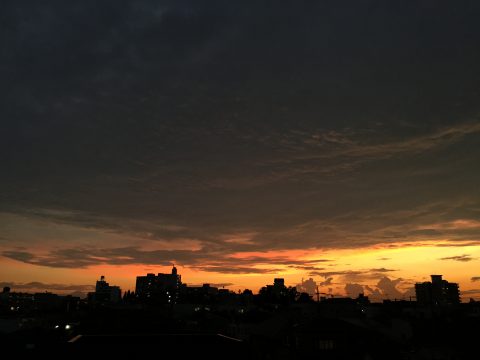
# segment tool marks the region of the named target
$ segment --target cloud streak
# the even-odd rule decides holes
[[[94,285],[63,284],[51,284],[39,282],[17,283],[19,282],[0,282],[0,287],[10,287],[12,291],[47,291],[74,292],[86,292],[93,291],[95,287]]]
[[[475,259],[470,256],[471,255],[465,254],[463,255],[453,256],[440,258],[440,260],[450,260],[462,262],[469,262]]]

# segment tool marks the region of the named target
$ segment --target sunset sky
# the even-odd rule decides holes
[[[356,296],[361,291],[374,299],[410,297],[415,282],[428,281],[431,274],[443,274],[447,280],[459,283],[463,302],[480,296],[480,1],[415,0],[393,1],[367,0],[287,1],[173,1],[150,0],[61,1],[7,0],[0,7],[0,284],[16,291],[50,291],[64,294],[89,292],[101,274],[111,283],[133,291],[137,274],[169,272],[174,263],[187,285],[210,283],[236,290],[248,288],[254,291],[282,276],[291,287],[313,277],[324,294]]]

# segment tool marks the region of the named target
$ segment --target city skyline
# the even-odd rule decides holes
[[[66,4],[44,4],[31,0],[22,2],[8,1],[2,7],[0,70],[0,166],[0,282],[13,288],[81,292],[102,274],[124,290],[134,290],[136,275],[163,272],[174,263],[188,284],[222,284],[232,290],[249,288],[255,292],[276,276],[293,286],[310,277],[331,293],[345,295],[348,289],[385,297],[406,296],[416,283],[426,281],[431,274],[442,274],[460,286],[462,300],[480,299],[480,166],[480,65],[480,5],[472,1],[460,6],[429,0],[393,2],[358,1],[246,4],[236,1],[203,4],[193,1],[139,1]]]
[[[89,293],[83,293],[79,291],[75,293],[59,294],[47,291],[39,292],[34,289],[43,284],[35,283],[23,284],[27,291],[15,291],[15,284],[1,283],[3,306],[7,311],[18,311],[21,307],[23,312],[29,309],[15,300],[23,301],[29,304],[47,299],[62,299],[93,307],[98,306],[107,308],[111,306],[140,304],[144,306],[157,307],[167,306],[174,307],[179,304],[206,304],[225,303],[234,299],[250,302],[256,298],[257,302],[263,304],[283,304],[323,302],[337,303],[347,302],[358,305],[375,304],[389,304],[393,301],[404,305],[408,302],[409,306],[443,309],[460,306],[461,301],[460,290],[458,284],[445,280],[441,274],[430,274],[430,281],[417,282],[412,289],[403,293],[399,292],[394,283],[385,277],[380,281],[376,292],[366,285],[366,289],[356,284],[346,284],[344,295],[335,294],[330,287],[327,292],[323,292],[322,286],[332,284],[327,282],[317,283],[311,278],[306,280],[302,279],[301,283],[294,286],[287,285],[284,278],[275,277],[272,283],[263,285],[256,293],[249,289],[244,289],[237,292],[228,289],[229,284],[212,284],[208,283],[196,284],[188,284],[182,281],[182,277],[174,265],[169,273],[150,273],[136,276],[135,289],[122,290],[118,285],[110,284],[103,274],[97,279],[95,285],[84,285],[82,289]],[[57,291],[66,291],[57,283],[55,287]],[[468,304],[472,305],[480,302],[470,298]],[[365,295],[365,290],[371,291],[370,297]]]
[[[417,286],[428,282],[424,275],[419,282],[406,282],[402,279],[393,280],[384,275],[376,285],[347,282],[340,292],[338,284],[333,281],[334,272],[324,273],[325,281],[316,282],[313,277],[306,279],[302,278],[300,283],[285,285],[296,290],[298,294],[306,293],[313,299],[320,296],[324,298],[342,297],[355,298],[361,295],[369,298],[374,302],[381,302],[387,300],[417,300]],[[262,284],[258,291],[250,286],[243,287],[234,287],[232,283],[212,283],[203,281],[196,283],[181,281],[181,274],[177,275],[178,269],[173,265],[170,273],[149,273],[135,276],[136,281],[134,287],[122,288],[116,285],[112,285],[118,297],[127,293],[137,294],[139,287],[150,286],[158,274],[160,281],[176,288],[180,285],[188,287],[203,287],[208,286],[225,289],[233,293],[253,290],[253,294],[260,294],[266,285]],[[82,298],[86,298],[94,290],[98,291],[99,283],[104,283],[106,277],[102,274],[99,281],[97,276],[97,285],[49,284],[34,281],[26,283],[0,282],[0,287],[19,293],[37,293],[42,292],[63,295],[70,295]],[[457,287],[457,291],[460,296],[460,301],[467,302],[475,298],[469,290],[463,292],[458,290],[458,283],[454,283]],[[390,270],[381,268],[368,270],[363,273],[372,273],[378,276]],[[354,271],[344,271],[343,275],[354,276],[361,276],[362,272]],[[405,288],[396,287],[403,282],[412,285]],[[441,280],[442,274],[430,275],[432,279],[436,278]],[[171,285],[170,274],[174,274],[175,285]],[[281,279],[284,285],[284,278],[278,278],[278,275],[272,274],[276,278],[273,280]],[[149,285],[139,285],[139,281],[143,284]]]

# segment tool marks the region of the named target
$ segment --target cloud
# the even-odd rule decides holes
[[[376,287],[374,288],[367,285],[365,285],[365,291],[366,289],[369,293],[369,297],[370,297],[374,300],[379,300],[383,299],[383,295],[381,291],[377,288]]]
[[[39,282],[17,283],[19,282],[0,282],[0,287],[10,287],[12,291],[18,291],[16,292],[25,291],[35,291],[39,292],[46,291],[76,292],[84,292],[82,293],[93,291],[95,287],[94,285],[65,284],[51,284]]]
[[[332,284],[334,279],[336,284],[341,283],[346,284],[345,291],[348,296],[355,296],[366,291],[371,298],[375,301],[386,299],[399,299],[408,298],[415,295],[414,289],[411,285],[411,281],[408,281],[403,278],[391,279],[384,274],[386,273],[398,271],[398,270],[383,268],[371,268],[373,269],[320,272],[315,274],[326,278],[325,282],[320,283],[320,286],[327,286]],[[376,281],[376,285],[370,285],[372,281]]]
[[[303,269],[316,267],[300,264],[309,264],[329,261],[325,259],[304,260],[292,259],[284,256],[268,257],[255,256],[239,258],[226,255],[221,248],[208,248],[196,250],[145,250],[135,247],[109,248],[70,248],[53,250],[46,253],[35,253],[24,251],[3,251],[1,256],[34,265],[56,268],[64,268],[79,269],[102,264],[119,265],[141,264],[166,266],[173,263],[189,267],[199,271],[235,274],[265,274],[284,272],[279,266],[285,266]]]
[[[450,146],[460,141],[466,136],[480,133],[480,125],[475,120],[435,129],[428,133],[399,140],[391,138],[382,143],[365,141],[364,134],[360,131],[356,132],[350,128],[343,134],[334,131],[336,141],[325,141],[333,131],[320,132],[315,134],[295,130],[288,134],[282,134],[278,141],[285,150],[281,157],[269,161],[266,165],[273,167],[276,179],[300,178],[304,179],[318,176],[322,178],[329,177],[333,178],[343,173],[352,173],[369,163],[402,157],[408,158],[417,154],[436,150]],[[265,181],[269,182],[275,180],[266,178]]]
[[[321,271],[311,271],[307,274],[310,276],[323,276],[323,272]]]
[[[461,140],[464,136],[480,132],[480,124],[477,122],[465,122],[465,123],[443,128],[437,129],[432,133],[411,138],[403,141],[393,142],[370,146],[358,146],[348,150],[348,153],[364,158],[369,156],[390,157],[403,153],[412,154],[427,151],[439,146],[445,146]]]
[[[235,284],[226,282],[227,283],[207,283],[212,287],[223,288],[232,286]],[[189,287],[200,287],[204,285],[204,283],[200,284],[188,284]]]
[[[181,264],[184,262],[194,262],[204,258],[206,253],[199,251],[177,250],[158,250],[148,251],[139,249],[134,247],[125,247],[121,248],[72,248],[53,250],[45,254],[37,254],[21,251],[3,251],[2,256],[12,259],[35,265],[57,268],[84,268],[95,265],[104,264],[119,265],[138,264],[161,265],[167,266],[173,262]]]
[[[480,276],[473,276],[475,277],[471,277],[471,281],[474,282],[480,281]]]
[[[373,268],[368,271],[376,273],[382,273],[398,271],[398,270],[393,269],[389,269],[385,268],[381,267],[383,268]]]
[[[311,272],[309,273],[317,273],[325,269],[326,268],[313,266],[294,265],[289,265],[289,267],[302,270],[307,270]]]
[[[439,247],[459,247],[474,246],[478,246],[480,242],[476,241],[455,241],[453,242],[442,243],[438,243],[434,246]]]
[[[467,290],[462,290],[460,291],[461,295],[480,295],[480,289],[471,289]]]
[[[338,281],[346,283],[361,282],[371,280],[376,280],[383,277],[385,273],[398,271],[393,269],[379,268],[371,268],[373,269],[357,270],[347,270],[335,271],[319,272],[315,272],[314,275],[323,276],[325,279],[332,278],[335,276],[338,277]]]
[[[228,267],[224,266],[211,266],[205,265],[207,266],[200,266],[199,265],[191,267],[197,270],[208,272],[222,273],[225,274],[277,274],[283,271],[282,269],[274,268],[258,268],[250,267],[232,266]]]
[[[35,260],[35,255],[31,253],[24,251],[4,251],[1,255],[15,260],[17,260],[22,262],[29,263]]]
[[[322,282],[320,282],[319,286],[328,286],[332,285],[332,283],[333,277],[330,277],[326,278],[326,280]]]
[[[463,255],[453,256],[440,258],[439,260],[451,260],[463,262],[468,262],[474,260],[471,256],[472,255],[465,254]]]
[[[316,282],[311,278],[307,279],[309,280],[303,280],[302,278],[302,282],[299,284],[298,284],[295,286],[298,292],[305,292],[313,296],[317,291],[318,287]]]
[[[405,295],[397,289],[397,285],[401,283],[402,279],[391,280],[391,279],[387,277],[382,277],[384,278],[380,279],[376,286],[386,298],[392,299],[395,298],[399,299],[403,297]]]
[[[311,259],[299,260],[296,258],[285,256],[258,256],[236,257],[230,256],[223,260],[244,264],[267,264],[286,265],[290,267],[297,267],[303,269],[309,270],[310,269],[317,270],[320,269],[310,264],[315,264],[327,262],[332,261],[328,259]]]
[[[375,301],[386,299],[406,299],[410,298],[415,297],[415,288],[412,286],[408,286],[410,283],[400,278],[393,280],[387,277],[382,277],[375,286],[365,285],[365,290],[368,291],[368,296],[372,298]],[[399,289],[398,286],[402,286],[404,290]]]
[[[61,268],[83,268],[100,264],[165,264],[175,261],[181,264],[221,269],[237,265],[235,272],[262,266],[274,269],[289,266],[323,276],[321,265],[287,258],[234,260],[232,256],[245,252],[265,252],[273,250],[363,248],[378,244],[396,246],[442,240],[437,246],[480,244],[478,181],[478,100],[470,64],[480,62],[480,51],[476,48],[477,17],[462,8],[454,13],[463,25],[446,30],[441,25],[452,19],[449,6],[438,5],[435,22],[422,9],[408,29],[390,20],[395,46],[381,32],[345,31],[345,23],[349,29],[362,29],[365,15],[374,28],[391,19],[409,18],[407,10],[384,3],[375,11],[353,0],[348,11],[339,11],[337,5],[312,4],[307,12],[304,7],[247,5],[231,1],[209,6],[193,2],[139,0],[122,2],[112,14],[110,1],[93,11],[90,3],[54,6],[29,0],[19,5],[11,1],[1,9],[7,20],[1,72],[7,80],[0,85],[2,95],[0,149],[2,167],[0,205],[1,251],[6,257],[30,264]],[[387,272],[379,270],[334,274],[353,284]],[[414,52],[424,44],[441,44],[419,54],[413,70],[410,62],[397,60]],[[452,47],[470,56],[441,57],[443,51]],[[89,23],[88,32],[73,24]],[[420,37],[411,29],[426,28]],[[354,64],[345,69],[346,57]],[[434,79],[442,79],[442,91]]]
[[[232,253],[232,249],[218,244],[210,244],[203,247],[190,250],[143,249],[138,246],[113,247],[109,248],[88,246],[67,248],[43,251],[27,251],[20,248],[13,250],[5,250],[0,253],[4,257],[34,265],[56,268],[64,268],[79,269],[103,264],[116,265],[128,265],[135,264],[168,266],[173,263],[208,272],[243,273],[270,273],[283,271],[282,266],[303,270],[314,270],[319,271],[325,269],[315,265],[332,261],[328,259],[301,259],[301,256],[283,255],[276,255],[268,253],[253,256],[243,252]]]
[[[356,297],[360,294],[363,294],[364,292],[364,288],[362,285],[353,283],[347,283],[345,286],[345,293],[350,297]]]
[[[360,271],[351,270],[348,270],[344,271],[336,271],[322,272],[318,274],[325,277],[325,278],[333,276],[338,276],[340,275],[345,276],[350,276],[361,275],[365,273],[366,272]]]
[[[452,229],[453,230],[476,229],[480,228],[480,221],[469,219],[456,219],[458,220],[454,220],[441,223],[426,225],[424,226],[427,228],[434,230],[448,230]]]

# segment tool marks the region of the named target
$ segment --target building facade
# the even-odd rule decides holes
[[[178,295],[181,284],[181,275],[178,274],[176,267],[173,267],[170,274],[159,273],[157,275],[150,273],[145,276],[137,276],[136,283],[136,297],[144,301],[148,301],[162,303],[176,303],[178,299]]]
[[[431,282],[415,283],[415,289],[417,301],[419,304],[426,305],[451,305],[460,303],[459,287],[457,283],[451,283],[442,279],[442,275],[431,275]]]

